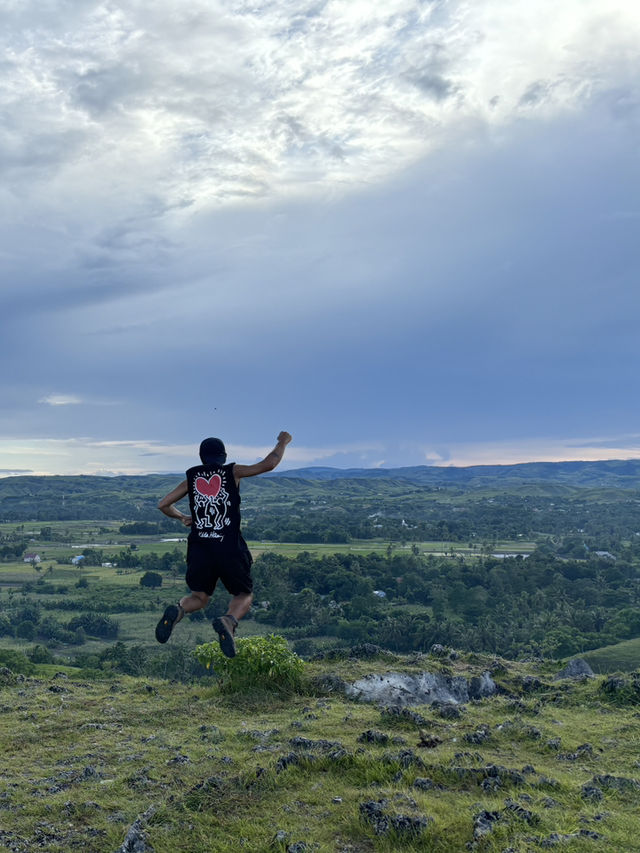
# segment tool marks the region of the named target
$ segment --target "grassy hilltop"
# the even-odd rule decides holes
[[[449,851],[538,851],[557,846],[564,851],[639,851],[638,684],[632,677],[553,680],[560,665],[547,662],[512,662],[474,654],[399,656],[366,648],[308,663],[297,692],[225,691],[213,676],[188,684],[124,676],[94,680],[43,666],[31,677],[0,670],[0,723],[3,746],[0,846],[15,853],[26,851],[113,853],[129,838],[129,850],[200,853],[236,851]],[[426,671],[469,678],[490,670],[499,694],[460,705],[416,706],[394,712],[343,697],[339,679],[349,682],[373,673]]]

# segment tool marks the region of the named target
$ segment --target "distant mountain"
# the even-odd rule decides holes
[[[640,490],[640,460],[608,460],[593,462],[528,463],[513,465],[454,467],[419,466],[398,468],[346,469],[317,467],[283,470],[247,481],[243,486],[243,499],[276,501],[332,495],[355,496],[377,495],[383,482],[389,497],[422,488],[473,492],[480,494],[483,490],[509,492],[520,495],[568,495],[574,490],[591,489]],[[0,478],[0,521],[48,521],[81,519],[104,520],[159,520],[157,501],[177,484],[181,474],[155,474],[142,476],[21,476]]]
[[[427,486],[468,487],[486,487],[490,484],[506,483],[510,484],[553,481],[567,485],[598,488],[607,487],[640,488],[640,460],[602,460],[604,461],[537,462],[508,465],[481,465],[465,467],[443,466],[419,466],[395,468],[343,469],[324,467],[311,467],[273,472],[269,477],[315,480],[361,479],[400,479]]]

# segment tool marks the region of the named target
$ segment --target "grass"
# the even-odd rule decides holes
[[[640,660],[640,637],[603,647],[586,653],[582,655],[596,673],[602,673],[620,671],[630,671],[638,669]]]
[[[444,720],[429,706],[416,708],[443,742],[434,749],[419,748],[419,730],[413,722],[383,716],[375,706],[351,702],[336,695],[322,696],[307,687],[301,696],[263,693],[223,696],[211,680],[188,686],[148,679],[123,678],[95,682],[76,677],[61,678],[40,667],[36,677],[0,688],[0,727],[6,732],[0,805],[4,832],[24,840],[26,850],[44,847],[51,853],[80,849],[100,853],[117,849],[137,815],[155,808],[146,833],[156,852],[226,853],[230,850],[277,851],[302,840],[317,851],[422,851],[461,853],[472,839],[474,817],[480,810],[501,811],[501,819],[476,849],[485,853],[505,850],[538,851],[554,831],[567,836],[586,828],[602,836],[598,842],[580,836],[561,844],[568,853],[587,851],[640,851],[637,829],[638,791],[606,792],[598,804],[581,798],[581,786],[595,775],[637,776],[637,708],[613,708],[602,701],[596,681],[579,684],[553,683],[536,695],[500,696],[468,705],[458,720]],[[387,813],[434,818],[421,836],[380,835],[359,816],[361,802],[387,800]],[[350,678],[372,671],[438,669],[438,662],[388,656],[372,661],[317,662],[307,666],[309,677],[332,671]],[[483,790],[474,780],[457,776],[453,768],[486,766],[491,763],[519,771],[528,764],[535,768],[522,785],[505,782],[499,791]],[[317,748],[309,752],[291,745],[292,737],[340,742],[347,753],[336,758]],[[505,685],[512,691],[515,676],[528,673],[545,678],[535,664],[506,663]],[[360,742],[362,732],[373,729],[406,742],[382,745]],[[455,674],[472,674],[488,664],[489,658],[470,663],[463,657],[451,665]],[[488,725],[491,737],[480,745],[466,744],[463,736]],[[531,824],[504,807],[509,797],[536,816]],[[576,760],[558,761],[558,752],[570,754],[587,741],[593,749]],[[394,755],[409,748],[424,766],[404,766]],[[426,791],[414,786],[416,777],[428,777],[445,788]],[[296,750],[301,760],[278,771],[278,760]],[[561,737],[560,751],[547,747],[548,739]],[[539,738],[527,733],[532,725],[541,732]],[[286,833],[286,843],[276,841],[277,832]]]

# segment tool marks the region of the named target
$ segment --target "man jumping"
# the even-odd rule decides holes
[[[174,627],[185,615],[207,607],[219,578],[232,597],[225,615],[214,618],[212,623],[219,636],[221,649],[228,658],[236,655],[234,634],[239,621],[248,611],[253,599],[251,569],[252,557],[240,531],[240,480],[273,470],[282,460],[286,446],[293,437],[283,430],[278,436],[276,446],[263,460],[252,465],[226,464],[226,451],[223,442],[217,438],[208,438],[202,441],[199,450],[201,464],[187,469],[185,480],[159,502],[158,507],[164,514],[191,528],[188,538],[186,583],[191,592],[176,604],[168,605],[154,632],[159,643],[166,643]],[[191,515],[186,515],[178,510],[174,504],[188,495]]]

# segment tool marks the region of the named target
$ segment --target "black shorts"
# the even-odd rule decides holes
[[[213,542],[194,538],[188,538],[186,583],[190,590],[204,592],[208,595],[212,595],[218,580],[221,580],[228,592],[233,595],[253,592],[253,581],[251,575],[252,555],[242,538],[236,548],[223,548]]]

